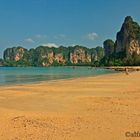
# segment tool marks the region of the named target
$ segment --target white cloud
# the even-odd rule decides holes
[[[34,36],[37,38],[41,38],[41,36],[42,35],[38,34]]]
[[[26,40],[25,38],[25,42],[32,43],[36,42],[31,38],[27,38]]]
[[[88,39],[94,41],[98,36],[98,34],[94,32],[90,33],[87,35],[87,37]]]
[[[46,46],[51,48],[52,47],[58,48],[59,46],[57,44],[53,43],[45,43],[47,44],[42,44],[42,46]]]
[[[38,34],[34,36],[39,39],[42,38],[46,38],[48,36],[44,34],[45,35],[39,34]]]

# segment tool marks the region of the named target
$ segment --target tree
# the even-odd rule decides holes
[[[114,52],[114,41],[110,40],[112,39],[108,39],[106,40],[105,40],[103,44],[105,53],[105,56],[109,56],[113,54]]]

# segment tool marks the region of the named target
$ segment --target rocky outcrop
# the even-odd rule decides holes
[[[53,53],[55,52],[49,52],[51,53],[46,53],[45,57],[43,54],[41,61],[42,59],[41,65],[44,66],[49,66],[53,64],[54,63],[60,64],[64,64],[65,62],[65,60],[62,54],[61,53],[55,54]]]
[[[52,47],[52,48],[45,46],[40,46],[35,49],[33,49],[27,50],[22,47],[19,47],[9,48],[4,51],[4,60],[19,61],[20,59],[20,63],[21,63],[34,66],[41,66],[60,65],[65,65],[86,64],[90,64],[95,61],[99,61],[103,56],[103,48],[101,47],[94,48],[90,49],[85,47],[76,45],[77,46],[71,47],[65,47],[61,46],[58,48]]]
[[[4,60],[0,59],[0,67],[3,66],[3,61]]]
[[[114,52],[114,42],[110,39],[106,39],[108,40],[105,40],[103,44],[104,48],[105,56],[109,56],[113,54]]]
[[[124,57],[128,58],[127,59],[133,56],[133,54],[138,55],[140,55],[140,27],[137,23],[133,21],[132,17],[128,16],[129,17],[126,17],[124,22],[121,28],[121,29],[117,34],[115,46],[115,50],[117,54],[118,53],[122,52],[126,55]]]
[[[81,63],[82,64],[95,63],[93,62],[99,61],[103,58],[104,54],[104,52],[103,48],[98,46],[95,48],[90,49],[83,47],[76,46],[73,48],[73,52],[70,53],[70,62],[73,64]]]
[[[44,66],[48,66],[52,64],[54,60],[54,53],[52,52],[46,52],[46,54],[45,55],[41,55],[41,61],[42,59],[41,65]]]
[[[140,55],[140,42],[137,40],[131,40],[129,45],[128,52],[127,51],[128,56],[131,55],[132,56],[134,54]]]
[[[58,64],[59,63],[64,64],[66,60],[65,61],[64,57],[62,53],[57,53],[59,54],[55,54],[54,58],[55,62],[56,60]]]
[[[91,61],[91,55],[86,52],[83,48],[75,48],[73,52],[70,53],[70,62],[74,64],[81,63],[90,63]]]
[[[98,46],[95,48],[91,49],[91,61],[93,62],[97,61],[100,62],[100,61],[104,56],[104,49],[102,47]]]
[[[140,27],[138,23],[134,21],[133,21],[132,17],[128,16],[125,19],[123,24],[122,25],[121,29],[117,34],[115,43],[111,40],[110,39],[105,41],[104,43],[105,57],[102,59],[101,64],[102,65],[110,66],[117,65],[115,66],[128,65],[134,66],[132,65],[140,65]]]
[[[4,51],[4,56],[3,54],[4,60],[18,61],[22,59],[24,54],[27,50],[25,48],[21,47],[12,47],[14,48],[9,48]]]

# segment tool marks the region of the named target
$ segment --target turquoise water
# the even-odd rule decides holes
[[[0,67],[0,85],[5,85],[22,84],[35,83],[43,81],[56,80],[61,79],[74,78],[86,76],[93,76],[110,73],[114,73],[114,71],[112,70],[103,69],[99,68],[79,67]]]

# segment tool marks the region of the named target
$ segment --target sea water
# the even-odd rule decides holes
[[[111,73],[115,73],[114,72],[113,70],[104,69],[100,68],[82,67],[71,67],[63,66],[65,67],[60,66],[62,67],[0,67],[0,86],[5,85],[25,84],[34,83],[38,83],[44,81],[57,80],[62,79],[75,78],[87,76],[93,76],[105,74]]]

